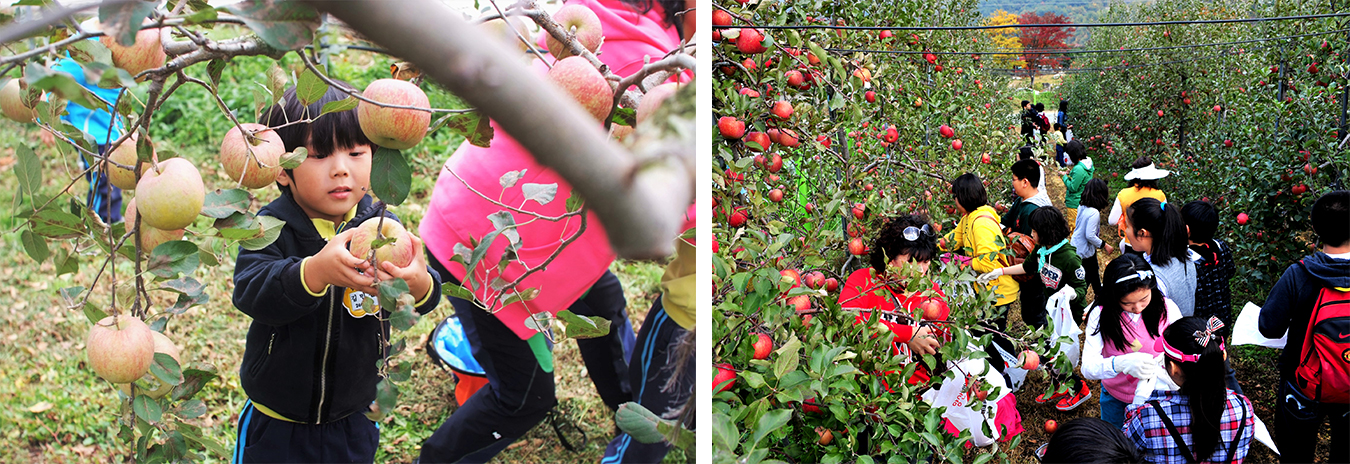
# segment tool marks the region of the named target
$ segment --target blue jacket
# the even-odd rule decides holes
[[[111,107],[104,109],[89,109],[74,103],[67,103],[66,112],[60,119],[76,127],[92,138],[95,145],[104,145],[120,136],[122,132],[122,126],[120,121],[113,121]],[[104,89],[87,81],[82,66],[67,55],[56,64],[53,69],[73,76],[76,82],[111,104],[116,101],[121,89]]]

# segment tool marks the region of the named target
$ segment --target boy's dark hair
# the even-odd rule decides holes
[[[1128,186],[1135,187],[1142,189],[1146,188],[1153,189],[1158,189],[1156,179],[1132,179],[1128,181]],[[1131,165],[1132,169],[1140,169],[1153,164],[1150,156],[1146,155],[1140,157]]]
[[[315,119],[311,123],[291,125],[274,130],[282,140],[287,152],[291,152],[308,144],[314,148],[312,155],[323,157],[329,155],[342,148],[349,148],[361,145],[373,145],[360,128],[356,110],[329,113]],[[267,109],[260,118],[260,123],[272,127],[281,126],[289,122],[311,118],[321,113],[323,105],[330,102],[346,99],[348,94],[331,85],[327,91],[321,98],[307,106],[303,105],[296,96],[296,89],[293,85],[285,91],[282,102]],[[289,188],[277,184],[284,194],[290,194]],[[340,85],[351,88],[346,82],[335,80]],[[292,170],[286,169],[286,175],[293,176]]]
[[[1066,142],[1064,149],[1066,153],[1075,164],[1087,158],[1086,149],[1080,140],[1076,139]]]
[[[1081,417],[1066,422],[1053,434],[1048,443],[1046,453],[1040,462],[1051,463],[1088,464],[1105,462],[1123,464],[1141,464],[1147,461],[1131,440],[1126,437],[1121,429],[1097,417]]]
[[[1325,194],[1316,201],[1311,212],[1311,221],[1314,231],[1318,236],[1323,245],[1334,246],[1343,246],[1350,242],[1350,190],[1337,190]]]
[[[931,231],[931,226],[925,217],[913,213],[890,218],[882,227],[875,240],[870,257],[870,263],[879,275],[885,273],[887,264],[900,255],[909,255],[910,262],[929,262],[937,255],[936,234]],[[914,227],[922,229],[923,225],[929,225],[930,232],[920,232],[919,237],[914,241],[907,240],[903,235],[903,230],[908,227]]]
[[[1103,179],[1093,178],[1086,183],[1082,192],[1079,204],[1087,207],[1101,210],[1108,206],[1109,198],[1109,191],[1107,183]]]
[[[1064,127],[1062,123],[1057,122],[1052,125],[1053,129],[1060,131],[1064,131]]]
[[[1025,109],[1030,103],[1030,101],[1024,100],[1022,100],[1020,106],[1021,107]]]
[[[1040,183],[1040,167],[1034,160],[1024,159],[1013,164],[1011,168],[1012,173],[1015,178],[1028,180],[1034,189]]]
[[[1193,418],[1190,422],[1194,451],[1197,456],[1211,456],[1217,448],[1221,439],[1219,425],[1225,410],[1227,392],[1224,379],[1227,366],[1220,336],[1211,337],[1206,345],[1201,345],[1195,334],[1206,329],[1208,318],[1192,316],[1181,318],[1168,326],[1163,335],[1166,343],[1184,354],[1201,356],[1194,362],[1179,362],[1167,356],[1166,363],[1177,365],[1185,375],[1185,381],[1179,392],[1188,397]],[[1236,446],[1237,442],[1229,445]]]
[[[953,181],[951,185],[951,193],[954,198],[967,213],[972,212],[976,209],[987,204],[988,200],[987,191],[979,177],[972,173],[967,173],[960,176]]]
[[[1019,160],[1029,160],[1033,159],[1034,155],[1033,147],[1027,145],[1019,148],[1018,157]]]
[[[1189,240],[1196,243],[1206,243],[1213,239],[1219,220],[1217,212],[1213,205],[1206,201],[1196,200],[1188,203],[1182,207],[1181,212],[1186,225],[1189,229]]]
[[[1136,230],[1147,230],[1152,236],[1152,250],[1141,250],[1150,253],[1151,263],[1165,265],[1174,258],[1181,260],[1187,259],[1188,243],[1185,222],[1177,208],[1172,205],[1164,205],[1155,198],[1141,198],[1133,203],[1126,211],[1130,225]]]
[[[1066,220],[1057,208],[1053,206],[1043,206],[1032,211],[1028,218],[1030,228],[1037,233],[1039,240],[1039,246],[1047,248],[1052,247],[1069,237],[1070,233]]]
[[[1109,343],[1121,350],[1126,350],[1129,345],[1123,330],[1124,312],[1120,305],[1120,299],[1142,288],[1151,289],[1151,301],[1141,314],[1146,329],[1151,336],[1156,337],[1160,334],[1159,324],[1166,315],[1164,297],[1156,284],[1156,276],[1138,277],[1140,272],[1152,272],[1152,268],[1139,253],[1125,253],[1111,261],[1104,270],[1103,279],[1102,294],[1097,300],[1102,309],[1096,334],[1100,334],[1104,343]]]
[[[1036,103],[1034,109],[1038,112],[1043,112],[1045,107],[1044,103]]]

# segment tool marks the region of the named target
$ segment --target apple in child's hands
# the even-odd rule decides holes
[[[1029,350],[1024,350],[1018,357],[1019,363],[1024,370],[1036,370],[1040,365],[1039,355],[1033,351]]]
[[[753,344],[754,351],[753,356],[754,359],[766,359],[772,350],[773,346],[772,339],[767,334],[761,333],[757,333],[756,341]]]
[[[370,253],[373,242],[379,239],[393,238],[393,242],[387,243],[375,249],[375,259],[381,262],[389,262],[400,268],[405,267],[412,263],[417,251],[414,245],[411,234],[407,232],[401,224],[391,218],[378,216],[365,220],[354,232],[350,240],[349,249],[353,256],[364,260],[370,258]]]

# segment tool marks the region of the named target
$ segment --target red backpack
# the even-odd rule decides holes
[[[1316,401],[1325,403],[1350,404],[1350,292],[1329,288],[1322,288],[1309,320],[1309,324],[1302,346],[1300,360],[1295,372],[1295,383],[1305,396]]]

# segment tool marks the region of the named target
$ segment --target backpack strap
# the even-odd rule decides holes
[[[1240,426],[1232,441],[1229,445],[1229,450],[1226,461],[1230,463],[1234,461],[1236,451],[1241,441],[1243,432],[1245,431],[1246,423],[1245,417],[1247,413],[1247,409],[1244,402],[1239,397],[1239,402],[1242,408],[1242,414],[1239,416]]]
[[[1170,433],[1180,451],[1187,462],[1192,463],[1197,462],[1189,448],[1185,443],[1183,437],[1175,427],[1169,416],[1166,413],[1157,400],[1147,401],[1157,412],[1166,428]]]

